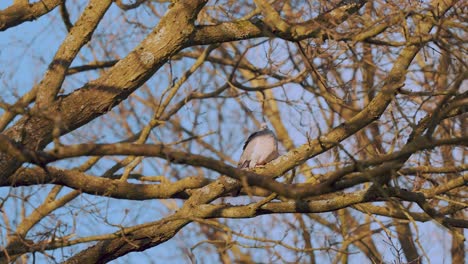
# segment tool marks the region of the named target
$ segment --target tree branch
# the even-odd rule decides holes
[[[50,12],[54,9],[59,5],[65,1],[63,0],[42,0],[29,5],[27,1],[15,2],[12,6],[0,11],[0,31],[3,31],[7,29],[18,25],[24,22],[34,20]]]

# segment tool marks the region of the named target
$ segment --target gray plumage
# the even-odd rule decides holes
[[[279,156],[278,151],[278,141],[274,133],[270,130],[268,128],[266,124],[262,124],[261,128],[262,129],[250,135],[245,143],[243,148],[243,152],[241,156],[238,164],[238,168],[244,169],[245,168],[252,168],[263,165],[275,159]]]

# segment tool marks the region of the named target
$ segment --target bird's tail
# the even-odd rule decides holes
[[[246,160],[242,163],[239,163],[238,166],[239,169],[244,169],[249,167],[250,161],[251,160]]]

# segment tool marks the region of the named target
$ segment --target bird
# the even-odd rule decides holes
[[[278,141],[274,133],[268,127],[266,123],[262,123],[260,129],[260,130],[251,134],[248,138],[243,147],[243,152],[238,163],[238,168],[243,169],[251,169],[257,167],[261,167],[271,161],[275,159],[279,156],[278,149]]]

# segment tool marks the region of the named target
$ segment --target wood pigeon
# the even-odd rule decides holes
[[[241,156],[238,164],[238,168],[243,169],[248,168],[252,168],[264,165],[269,162],[275,159],[279,156],[278,149],[278,141],[274,133],[268,128],[266,123],[263,123],[260,130],[250,135],[245,143],[243,147],[243,152]]]

